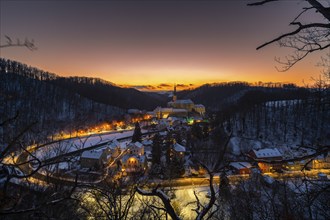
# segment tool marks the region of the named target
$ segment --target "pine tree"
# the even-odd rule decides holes
[[[166,155],[166,164],[169,165],[171,161],[171,154],[173,143],[172,137],[172,133],[170,132],[169,131],[166,137],[165,145]]]
[[[159,134],[156,134],[153,138],[152,156],[152,163],[153,165],[158,164],[160,164],[161,154],[162,150],[161,152],[161,140]]]
[[[139,122],[136,122],[135,124],[135,128],[132,138],[132,142],[141,142],[142,140],[142,134]]]

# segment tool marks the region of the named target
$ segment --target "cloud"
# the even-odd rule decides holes
[[[153,85],[137,85],[130,86],[128,85],[124,87],[128,88],[133,88],[142,91],[172,91],[174,86],[174,85],[166,83],[159,83],[161,84]],[[180,90],[189,89],[194,87],[194,84],[176,84],[177,89]]]
[[[173,87],[173,85],[164,83],[162,83],[157,86],[159,87]]]
[[[148,90],[155,90],[158,88],[152,85],[133,85],[135,86],[130,86],[131,88],[135,88],[135,89],[143,91]]]
[[[176,87],[179,88],[185,88],[189,87],[189,85],[183,84],[177,84]]]

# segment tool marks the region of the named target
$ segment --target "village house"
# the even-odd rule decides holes
[[[110,142],[109,141],[108,145],[104,151],[105,155],[106,153],[107,161],[111,161],[118,157],[120,155],[121,151],[120,143],[116,140],[114,140]]]
[[[278,171],[282,169],[282,165],[281,161],[283,160],[283,157],[280,151],[276,148],[272,149],[268,148],[264,149],[256,150],[252,150],[249,152],[249,156],[258,162],[258,166],[260,170],[264,173],[267,172]],[[268,163],[270,162],[277,162],[275,163]]]
[[[146,139],[141,142],[144,147],[144,151],[146,154],[147,151],[151,151],[153,143],[153,141],[149,139]]]
[[[330,154],[326,155],[320,155],[314,159],[312,161],[309,166],[309,168],[316,169],[330,169]]]
[[[194,107],[194,111],[195,111],[201,115],[204,116],[206,109],[205,111],[205,106],[201,104],[195,104]]]
[[[232,169],[235,175],[236,174],[250,174],[251,172],[252,165],[250,163],[246,162],[232,162],[229,164]]]
[[[172,149],[172,155],[175,157],[179,159],[184,159],[185,154],[186,152],[186,148],[178,143],[174,143]]]
[[[288,171],[298,171],[302,170],[306,163],[306,161],[304,160],[299,161],[287,162],[287,163],[283,165],[283,169],[287,170]]]
[[[137,172],[141,172],[145,170],[147,167],[147,161],[145,156],[144,155],[140,156],[136,155],[128,155],[130,154],[126,155],[121,159],[122,171],[123,172],[126,174]]]
[[[149,139],[145,139],[147,140],[143,140],[142,143],[144,147],[144,153],[148,161],[151,161],[152,157],[152,149],[153,141]]]
[[[84,151],[81,156],[80,159],[80,164],[82,168],[96,169],[97,170],[103,167],[103,166],[106,161],[106,155],[104,151],[99,151],[92,150],[88,151]]]
[[[141,156],[144,155],[144,145],[142,143],[138,142],[131,142],[127,147],[128,153],[130,154],[137,155]]]

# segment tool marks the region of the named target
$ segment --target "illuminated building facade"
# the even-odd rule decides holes
[[[192,111],[199,113],[202,117],[205,113],[205,106],[201,104],[194,104],[194,102],[190,99],[177,99],[176,88],[176,86],[174,86],[173,96],[171,101],[167,103],[167,108],[157,107],[154,111],[158,119],[162,118],[166,118],[170,116],[187,117],[189,112],[194,112]]]

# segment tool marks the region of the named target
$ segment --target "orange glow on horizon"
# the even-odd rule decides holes
[[[291,31],[289,26],[292,16],[297,16],[302,8],[293,1],[288,1],[261,9],[257,7],[247,7],[244,1],[217,1],[182,3],[184,7],[176,7],[179,3],[171,1],[149,1],[142,4],[137,2],[129,6],[119,1],[86,1],[78,5],[76,1],[52,1],[48,5],[37,1],[1,1],[1,29],[0,44],[6,43],[5,35],[23,40],[24,38],[35,39],[38,50],[32,52],[25,49],[13,47],[1,48],[1,57],[24,63],[31,66],[63,76],[80,76],[100,78],[118,85],[131,86],[149,86],[144,90],[171,90],[174,84],[184,84],[178,90],[196,87],[208,83],[218,83],[232,81],[294,83],[301,86],[311,82],[311,77],[317,78],[322,71],[316,66],[322,56],[326,56],[328,50],[312,53],[285,73],[277,72],[274,66],[281,66],[273,60],[275,56],[285,61],[285,57],[293,54],[294,50],[273,44],[256,51],[257,47],[283,33]],[[319,21],[319,13],[311,13],[309,19]],[[159,84],[167,84],[172,86],[163,86]],[[30,12],[27,17],[24,12]],[[47,19],[43,18],[47,13]]]
[[[316,78],[320,73],[320,69],[316,68],[315,65],[310,65],[310,61],[305,63],[301,63],[299,67],[294,67],[286,72],[278,72],[274,67],[272,68],[266,67],[261,65],[257,67],[251,68],[237,66],[233,66],[232,69],[227,68],[201,68],[197,69],[192,67],[172,68],[140,68],[120,69],[116,70],[109,68],[102,68],[103,71],[95,73],[88,69],[82,67],[75,71],[73,71],[73,67],[63,66],[48,70],[62,76],[71,76],[75,75],[79,76],[96,77],[103,79],[120,86],[125,87],[150,86],[150,88],[140,89],[145,91],[152,90],[172,90],[174,84],[182,84],[182,87],[178,86],[177,90],[193,89],[202,85],[207,84],[219,83],[236,81],[249,82],[247,83],[266,82],[293,83],[299,86],[305,86],[308,84],[312,83],[311,77]]]
[[[287,72],[278,72],[274,67],[276,64],[271,59],[267,65],[262,60],[260,65],[250,64],[248,62],[237,64],[227,64],[223,67],[205,66],[196,67],[192,65],[184,65],[181,67],[177,66],[168,68],[155,66],[144,68],[132,65],[128,68],[119,67],[115,68],[104,66],[100,68],[95,67],[95,64],[74,64],[69,62],[56,66],[48,60],[42,59],[35,63],[28,58],[19,61],[49,72],[65,77],[76,76],[97,77],[123,87],[150,86],[149,88],[139,90],[144,91],[165,91],[172,90],[174,84],[182,84],[182,87],[178,86],[177,90],[193,89],[204,84],[208,84],[238,81],[251,83],[260,82],[271,82],[294,83],[301,87],[312,83],[311,77],[317,78],[322,71],[314,65],[315,62],[306,61],[298,64]],[[15,60],[15,58],[10,56],[7,58]],[[39,62],[43,63],[40,66]]]

